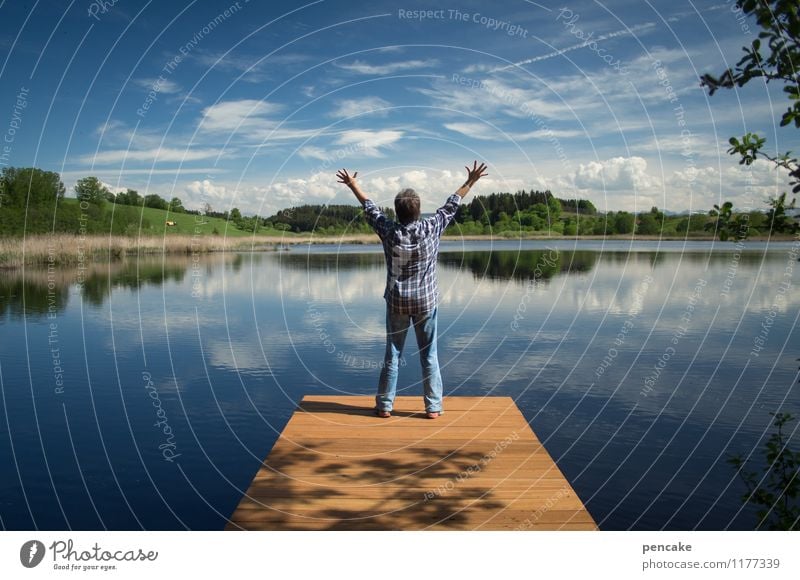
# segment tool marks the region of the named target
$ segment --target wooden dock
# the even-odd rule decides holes
[[[434,529],[479,530],[597,530],[596,524],[510,397],[444,397],[445,414],[434,420],[427,419],[422,411],[422,396],[396,398],[392,418],[382,419],[373,415],[374,398],[370,396],[305,396],[227,523],[226,529],[279,530],[413,530]]]

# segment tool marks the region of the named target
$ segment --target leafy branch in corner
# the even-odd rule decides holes
[[[779,412],[771,414],[774,418],[773,425],[778,429],[770,435],[765,445],[764,453],[767,464],[760,477],[758,472],[746,470],[746,461],[739,455],[731,456],[727,461],[737,468],[740,477],[747,487],[747,491],[742,497],[743,503],[752,503],[761,507],[757,513],[759,520],[757,528],[765,527],[771,530],[800,530],[800,506],[797,501],[800,490],[800,478],[797,473],[800,468],[800,453],[789,449],[789,437],[784,431],[784,426],[795,419],[791,414]]]
[[[717,77],[707,73],[701,76],[701,86],[707,87],[711,96],[720,88],[730,89],[743,86],[753,79],[762,78],[765,83],[776,82],[784,84],[783,90],[791,103],[781,119],[781,126],[793,125],[800,129],[800,4],[795,0],[738,0],[736,4],[744,14],[755,17],[762,30],[749,47],[743,47],[744,55],[738,63]],[[729,140],[731,147],[727,153],[740,156],[740,164],[749,165],[760,157],[788,171],[793,192],[800,192],[800,161],[789,152],[772,156],[762,151],[765,139],[753,133],[748,133],[740,139],[733,137]]]

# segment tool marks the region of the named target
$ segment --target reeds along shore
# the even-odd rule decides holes
[[[96,236],[82,236],[62,234],[29,236],[18,238],[0,238],[0,267],[13,268],[25,265],[47,265],[52,264],[67,265],[100,260],[115,260],[128,256],[166,254],[194,254],[248,249],[271,250],[277,249],[281,242],[273,238],[265,240],[250,237],[240,238],[232,238],[208,236],[174,235],[159,237]]]
[[[22,237],[0,237],[0,268],[15,268],[23,266],[72,265],[86,262],[116,260],[129,256],[179,254],[187,255],[229,251],[274,251],[301,244],[378,244],[379,240],[375,234],[316,235],[311,233],[280,236],[249,236],[239,237],[180,235],[136,237],[99,235],[83,236],[64,234],[40,234]],[[669,236],[647,235],[612,235],[604,236],[582,235],[573,236],[551,235],[527,235],[511,236],[506,233],[502,235],[447,235],[445,239],[461,241],[474,240],[488,241],[510,239],[543,240],[563,239],[610,240],[656,240],[661,241],[714,240],[713,235]],[[750,236],[749,241],[791,241],[794,237],[786,235]]]

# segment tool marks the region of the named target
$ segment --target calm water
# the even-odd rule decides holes
[[[46,269],[4,272],[0,281],[0,425],[0,523],[4,529],[221,529],[303,394],[373,394],[383,347],[383,258],[377,246],[295,248],[286,252],[157,259],[90,265],[85,272]],[[756,510],[742,505],[743,486],[726,460],[733,452],[761,460],[760,448],[770,431],[770,411],[798,411],[798,263],[790,244],[748,242],[741,254],[730,244],[655,242],[629,247],[628,242],[508,242],[500,243],[446,243],[440,261],[440,354],[446,395],[505,395],[514,399],[602,529],[753,529]],[[422,395],[418,362],[411,339],[400,377],[400,394]]]

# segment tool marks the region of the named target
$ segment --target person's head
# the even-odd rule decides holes
[[[416,192],[412,189],[404,189],[398,193],[395,199],[395,212],[398,220],[403,226],[419,219],[420,215],[420,199]]]

